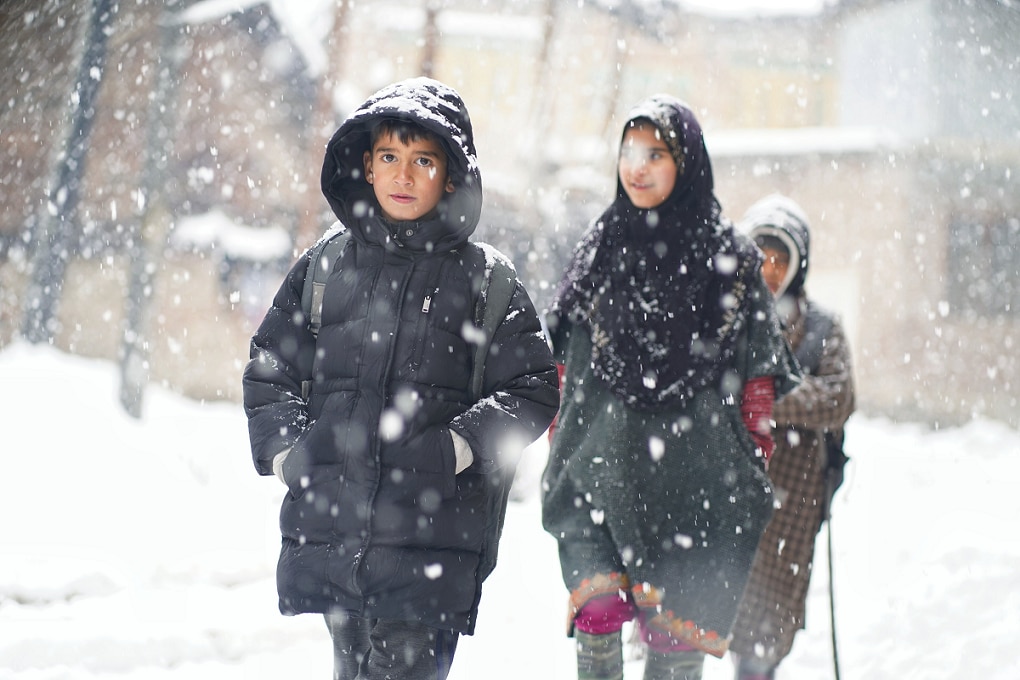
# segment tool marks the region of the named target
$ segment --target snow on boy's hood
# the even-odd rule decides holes
[[[465,240],[477,228],[482,204],[482,186],[469,114],[460,95],[452,88],[432,79],[420,77],[398,82],[381,89],[366,100],[339,128],[328,143],[321,178],[322,190],[335,214],[343,224],[357,231],[357,220],[374,201],[371,187],[363,177],[363,154],[370,149],[370,132],[373,125],[381,119],[394,119],[414,122],[433,132],[442,140],[448,156],[448,171],[455,188],[455,192],[445,195],[440,205],[440,213],[456,241]]]

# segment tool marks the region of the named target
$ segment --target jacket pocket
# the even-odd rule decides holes
[[[304,439],[300,439],[294,446],[282,464],[282,473],[290,495],[295,499],[301,498],[312,485],[316,476],[315,471],[316,466],[312,462]]]
[[[384,444],[380,453],[380,463],[389,470],[397,470],[396,477],[400,479],[401,485],[407,494],[416,495],[422,490],[431,488],[436,490],[442,498],[452,497],[456,491],[455,456],[451,435],[447,427],[434,426],[412,434],[398,441]]]

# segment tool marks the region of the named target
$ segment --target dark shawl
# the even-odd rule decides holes
[[[691,110],[679,100],[666,95],[655,95],[631,110],[625,129],[640,118],[656,125],[679,167],[676,185],[665,201],[655,209],[638,209],[630,202],[618,177],[615,200],[582,237],[556,293],[548,319],[555,339],[559,319],[566,319],[591,333],[594,371],[620,399],[636,409],[655,410],[683,403],[700,389],[718,382],[734,355],[748,307],[747,277],[757,276],[762,257],[748,240],[735,237],[732,225],[721,217],[721,208],[714,195],[711,165],[700,126]]]

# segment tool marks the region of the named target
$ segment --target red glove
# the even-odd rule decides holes
[[[565,368],[564,364],[556,363],[560,394],[562,395],[564,382]],[[558,411],[549,427],[548,431],[548,438],[551,443],[553,435],[557,425]]]
[[[745,384],[740,406],[741,414],[745,425],[766,463],[773,452],[775,444],[772,435],[771,418],[775,395],[774,382],[772,376],[765,376],[751,379]]]

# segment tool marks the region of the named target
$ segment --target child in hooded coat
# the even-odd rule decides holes
[[[705,652],[722,657],[759,538],[771,514],[772,495],[764,464],[772,446],[768,418],[774,396],[792,388],[798,370],[783,336],[761,273],[761,254],[721,216],[701,129],[690,108],[671,96],[656,95],[639,104],[627,117],[620,149],[616,198],[583,236],[561,281],[547,318],[555,356],[564,369],[562,399],[543,481],[543,526],[558,542],[562,576],[569,591],[568,630],[577,638],[579,678],[621,678],[622,671],[621,628],[635,616],[648,649],[645,678],[700,678]]]
[[[808,297],[805,286],[810,256],[810,233],[807,218],[800,206],[789,198],[775,193],[753,204],[739,225],[755,241],[765,255],[765,280],[774,295],[786,335],[805,372],[800,385],[774,404],[773,413],[776,447],[769,466],[769,475],[778,498],[777,508],[763,536],[739,612],[730,649],[737,658],[737,680],[770,680],[791,650],[796,633],[804,628],[807,596],[811,576],[816,535],[828,511],[829,493],[835,489],[827,487],[828,458],[826,436],[842,439],[843,427],[856,405],[849,345],[840,320]],[[841,476],[842,466],[831,471]]]
[[[314,336],[300,307],[310,254],[297,259],[251,343],[251,360],[244,373],[244,399],[255,466],[260,475],[276,475],[288,486],[279,517],[283,540],[277,579],[282,613],[324,613],[335,646],[335,678],[399,678],[437,680],[447,676],[459,633],[473,633],[483,582],[493,567],[505,507],[491,502],[515,468],[521,450],[545,431],[559,406],[555,366],[537,314],[521,282],[514,279],[512,299],[491,340],[480,400],[471,391],[475,312],[482,273],[500,253],[468,242],[480,219],[482,188],[470,121],[462,99],[451,87],[420,77],[391,85],[374,94],[341,125],[327,145],[321,187],[349,239],[325,285],[319,334]],[[304,380],[312,384],[307,400],[301,393]]]

